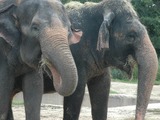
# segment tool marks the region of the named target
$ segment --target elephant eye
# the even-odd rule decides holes
[[[136,36],[136,32],[131,32],[127,34],[127,37],[128,41],[132,41],[131,42],[135,40]]]
[[[31,25],[31,29],[34,31],[39,31],[39,25],[35,23],[34,23]]]

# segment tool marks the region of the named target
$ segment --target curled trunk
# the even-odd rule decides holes
[[[52,73],[54,86],[57,92],[62,95],[65,96],[71,95],[75,90],[77,85],[78,77],[77,73],[77,69],[71,53],[68,43],[68,38],[67,31],[62,29],[57,28],[55,29],[48,29],[46,30],[41,38],[41,45],[43,57],[47,62],[46,63]]]
[[[144,37],[143,35],[142,43],[137,47],[135,55],[138,65],[138,87],[137,98],[136,115],[136,120],[143,120],[145,116],[146,110],[149,102],[150,96],[154,82],[155,81],[158,68],[158,61],[156,53],[154,48],[147,34],[147,32]]]

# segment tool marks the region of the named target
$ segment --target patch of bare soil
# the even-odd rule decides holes
[[[134,120],[135,112],[135,106],[124,106],[122,107],[115,107],[109,108],[108,113],[108,119],[106,120]],[[41,107],[41,120],[63,120],[63,109],[62,104],[60,105],[49,104],[43,103]],[[131,95],[135,96],[136,97],[137,84],[132,84],[117,82],[112,82],[111,87],[111,91],[113,91],[118,94]],[[160,104],[158,101],[158,104],[154,103],[155,104],[149,104],[147,111],[146,118],[145,120],[160,120]],[[23,105],[13,105],[13,109],[14,115],[15,120],[25,120],[25,114]],[[92,120],[90,107],[85,107],[83,106],[81,110],[80,116],[79,120]],[[157,85],[153,87],[153,88],[151,96],[152,99],[157,98],[159,98],[160,100],[160,85]]]
[[[108,113],[108,120],[134,120],[134,118],[135,106],[127,106],[123,107],[119,107],[109,108]],[[62,106],[52,105],[48,105],[46,104],[41,106],[41,120],[63,120],[63,110]],[[160,118],[160,104],[150,104],[148,107],[147,113],[146,116],[146,120],[159,120]],[[25,120],[24,107],[21,105],[14,105],[13,108],[14,116],[15,120]],[[80,115],[80,119],[78,120],[92,120],[91,116],[91,112],[90,108],[86,107],[82,107],[81,113]]]

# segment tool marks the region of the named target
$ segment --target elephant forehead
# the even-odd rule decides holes
[[[52,24],[53,26],[62,27],[63,27],[62,21],[58,18],[55,18],[53,15],[52,20],[53,21]]]
[[[47,9],[53,9],[57,11],[57,12],[62,10],[62,6],[63,6],[61,2],[58,0],[42,0],[42,4],[40,4],[42,8],[45,7]],[[52,10],[52,12],[53,12],[53,11]]]
[[[53,12],[52,9],[57,10],[55,11],[60,11],[58,10],[62,9],[62,3],[61,5],[60,1],[56,0],[33,0],[35,1],[31,0],[26,0],[28,1],[22,1],[22,4],[19,5],[21,6],[17,6],[21,8],[19,9],[24,9],[26,12],[26,10],[31,11],[32,9],[32,12],[36,12],[40,10],[45,9],[42,11],[44,11],[47,13],[49,13],[49,11],[45,11],[45,10],[51,10],[51,12]]]

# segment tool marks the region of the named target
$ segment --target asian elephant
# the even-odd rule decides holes
[[[107,118],[108,99],[110,87],[110,77],[108,69],[109,66],[115,66],[131,74],[133,65],[132,61],[136,61],[138,68],[138,80],[137,101],[135,119],[138,120],[144,120],[145,115],[150,96],[154,81],[156,77],[158,65],[157,55],[148,35],[147,31],[143,24],[140,22],[138,17],[130,2],[126,0],[103,0],[102,2],[96,3],[87,2],[83,4],[76,2],[71,2],[65,5],[68,15],[73,27],[76,29],[81,29],[83,33],[81,40],[78,44],[72,45],[70,47],[73,56],[78,70],[78,85],[75,92],[71,95],[64,98],[64,120],[78,120],[80,109],[84,94],[86,84],[88,87],[92,109],[92,116],[93,120],[106,120]],[[49,85],[45,84],[44,89],[49,90],[53,90],[53,86],[45,87]],[[22,85],[17,83],[15,89]],[[134,59],[129,62],[130,56]],[[129,66],[128,69],[126,69],[126,65]],[[49,80],[48,78],[43,80]]]
[[[54,86],[55,90],[60,94],[64,96],[68,96],[74,92],[77,85],[78,76],[77,73],[77,69],[69,47],[69,45],[75,43],[79,42],[82,32],[76,30],[72,28],[69,20],[66,14],[65,9],[61,2],[58,0],[27,0],[22,1],[6,0],[0,2],[0,67],[0,120],[6,120],[7,115],[10,101],[12,94],[15,82],[21,80],[22,84],[22,88],[24,95],[26,118],[28,120],[40,120],[40,109],[41,99],[43,91],[43,73],[42,69],[45,69],[45,71],[49,71],[51,78],[54,77],[54,81],[51,82]]]
[[[77,31],[71,27],[70,21],[69,20],[66,14],[65,9],[61,2],[58,0],[22,0],[22,1],[18,6],[16,10],[16,17],[18,25],[17,25],[19,28],[21,32],[21,37],[22,41],[20,47],[20,54],[22,59],[26,64],[32,68],[40,68],[39,63],[41,63],[42,67],[45,66],[49,69],[54,79],[53,83],[55,88],[58,93],[64,96],[67,96],[73,93],[77,85],[77,80],[78,80],[76,67],[69,46],[69,44],[71,44],[79,42],[81,34],[83,33],[81,31]]]
[[[64,120],[78,120],[81,105],[85,89],[85,85],[87,84],[89,91],[90,98],[92,109],[92,116],[93,120],[107,120],[107,106],[106,101],[108,101],[109,92],[110,86],[110,81],[105,79],[107,75],[108,71],[105,71],[105,68],[109,66],[111,60],[109,59],[114,58],[113,61],[115,60],[120,61],[124,64],[128,62],[128,57],[132,56],[136,62],[138,66],[138,80],[137,99],[135,119],[138,120],[144,120],[147,107],[154,82],[157,73],[158,65],[157,55],[148,35],[147,31],[145,27],[140,21],[137,14],[133,8],[130,2],[126,0],[103,0],[102,2],[96,3],[87,2],[83,4],[76,2],[71,2],[65,5],[71,22],[74,28],[82,29],[83,35],[80,42],[75,45],[71,45],[71,51],[77,66],[79,79],[78,81],[78,85],[75,92],[70,96],[64,98]]]

